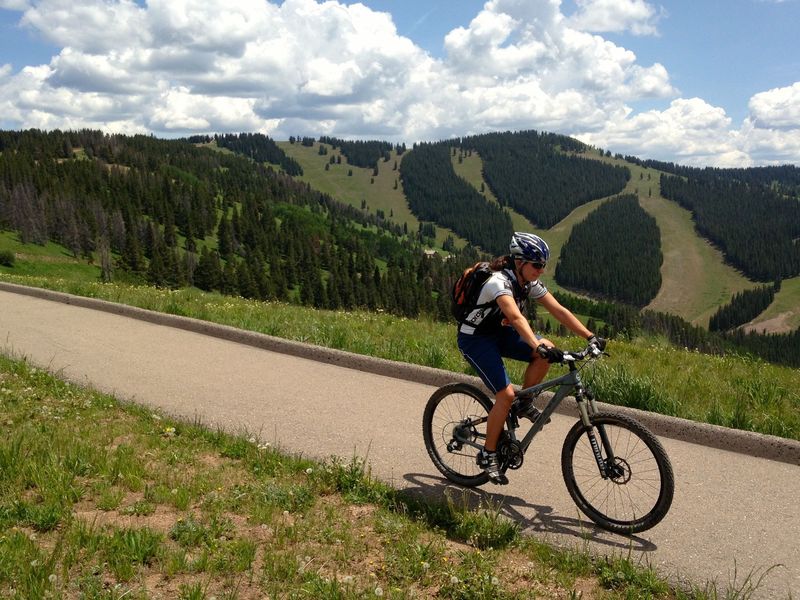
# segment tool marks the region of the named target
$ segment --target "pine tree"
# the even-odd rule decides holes
[[[153,249],[146,273],[146,278],[149,284],[159,287],[163,287],[166,283],[168,268],[168,264],[167,249],[162,240],[158,239],[155,243]]]
[[[210,250],[204,246],[201,252],[197,267],[194,272],[194,285],[200,289],[206,291],[210,291],[219,289],[222,275],[222,269],[218,253]]]
[[[236,276],[238,287],[238,294],[245,298],[258,298],[260,294],[257,286],[246,261],[241,261],[237,264],[236,271]]]
[[[142,253],[138,236],[135,231],[136,227],[134,222],[132,226],[127,228],[125,232],[125,246],[119,260],[118,266],[122,269],[134,274],[140,274],[144,272],[145,268],[145,259]]]
[[[232,258],[226,262],[223,269],[220,284],[220,293],[227,295],[237,295],[239,291],[239,285],[237,276],[235,260]]]
[[[113,267],[112,256],[109,241],[107,237],[103,236],[97,242],[97,248],[100,260],[100,264],[101,272],[100,277],[102,282],[107,283],[113,281]]]

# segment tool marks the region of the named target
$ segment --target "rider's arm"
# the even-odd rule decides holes
[[[502,295],[497,297],[496,301],[505,318],[509,325],[513,327],[524,341],[529,344],[531,348],[536,348],[541,343],[535,336],[526,317],[520,311],[512,295]]]
[[[553,317],[574,333],[586,339],[593,335],[573,313],[561,305],[551,293],[549,292],[536,300],[550,312]]]

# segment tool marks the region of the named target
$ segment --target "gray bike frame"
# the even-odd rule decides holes
[[[518,443],[522,453],[526,453],[533,439],[544,426],[557,407],[573,390],[580,415],[580,419],[587,433],[598,467],[603,478],[608,477],[609,465],[614,465],[614,453],[603,426],[596,426],[600,437],[600,443],[598,443],[589,417],[597,413],[596,403],[593,397],[586,398],[586,391],[583,385],[577,363],[586,358],[586,352],[580,353],[564,353],[564,362],[569,365],[569,372],[561,376],[515,392],[515,399],[528,398],[534,399],[545,390],[559,386],[553,396],[521,441],[516,440],[515,431],[518,426],[517,418],[509,413],[507,420],[507,430],[512,442]],[[480,449],[481,445],[469,439],[462,439],[458,441]],[[600,449],[601,443],[606,452],[605,459]]]
[[[545,390],[559,386],[553,396],[527,433],[520,442],[521,449],[526,452],[533,439],[544,426],[558,406],[569,394],[572,390],[576,390],[575,396],[583,425],[587,428],[591,426],[590,415],[596,413],[596,408],[593,398],[587,402],[584,396],[584,389],[580,375],[574,360],[569,361],[570,371],[561,376],[518,391],[515,395],[516,399],[527,398],[535,398]],[[510,413],[507,421],[509,434],[512,440],[516,441],[514,433],[516,428],[512,422],[513,418]]]

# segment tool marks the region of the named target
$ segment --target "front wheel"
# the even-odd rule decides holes
[[[613,413],[598,413],[590,418],[592,428],[586,428],[579,420],[567,434],[562,450],[562,471],[567,489],[580,510],[602,528],[616,533],[631,534],[652,528],[664,518],[670,508],[674,492],[674,476],[668,456],[657,438],[646,428],[630,417]],[[598,464],[589,433],[592,433],[602,457],[602,469]]]
[[[462,486],[471,487],[482,485],[488,481],[488,476],[476,463],[477,453],[485,440],[488,414],[493,405],[490,399],[480,390],[472,385],[461,383],[447,384],[436,390],[430,398],[426,406],[423,417],[423,436],[426,449],[436,468],[448,479]]]

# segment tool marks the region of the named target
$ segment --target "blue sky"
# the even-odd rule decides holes
[[[126,133],[152,133],[165,137],[229,131],[260,131],[278,139],[304,135],[416,142],[498,130],[535,129],[562,133],[615,152],[700,166],[737,166],[800,163],[800,53],[797,48],[800,0],[673,1],[660,3],[643,0],[504,0],[474,1],[364,0],[361,4],[312,0],[209,0],[201,4],[184,0],[0,0],[0,128],[95,128]]]

